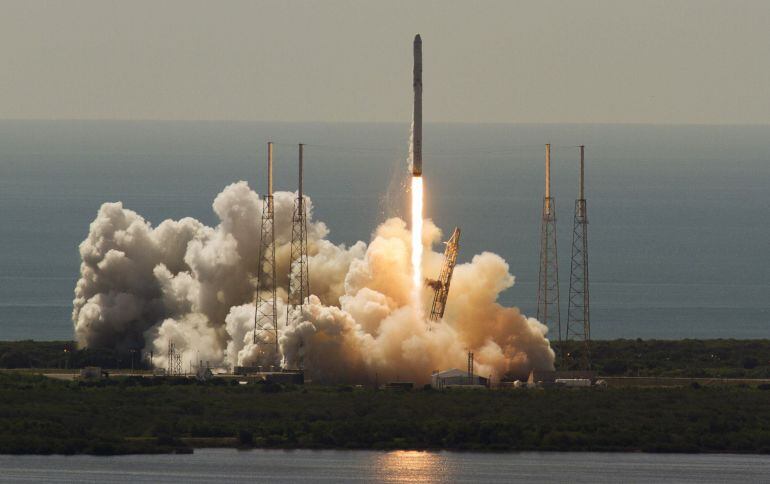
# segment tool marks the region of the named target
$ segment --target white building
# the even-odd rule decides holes
[[[455,387],[484,387],[488,386],[488,379],[484,377],[474,374],[471,376],[468,372],[454,368],[438,372],[432,373],[431,384],[432,388],[437,389],[441,389]]]

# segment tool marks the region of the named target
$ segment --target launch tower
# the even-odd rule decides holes
[[[543,201],[541,228],[539,281],[537,299],[537,319],[552,331],[556,329],[559,342],[561,343],[561,336],[559,301],[558,261],[557,255],[555,202],[550,191],[550,144],[546,144],[545,161],[545,193]],[[560,343],[559,348],[562,350]]]
[[[289,283],[289,287],[286,323],[288,327],[291,310],[304,304],[306,298],[310,295],[309,286],[309,278],[307,232],[307,210],[303,192],[303,157],[304,145],[299,143],[298,174],[298,189],[292,219],[291,253]]]
[[[571,267],[567,322],[565,340],[573,339],[581,344],[578,362],[581,370],[590,370],[590,318],[587,226],[588,222],[586,201],[584,193],[584,146],[580,145],[580,154],[579,196],[575,203],[572,246]]]
[[[182,356],[176,349],[176,347],[173,341],[169,341],[168,347],[167,358],[168,369],[167,370],[167,375],[172,376],[179,376],[183,374],[182,369]]]
[[[434,322],[438,321],[443,317],[448,295],[451,279],[456,262],[459,247],[460,229],[456,227],[446,245],[442,267],[438,280],[427,279],[426,284],[434,290],[434,295],[429,320]]]
[[[263,202],[263,211],[261,221],[261,230],[255,308],[255,324],[253,338],[254,344],[259,345],[263,355],[267,355],[276,367],[280,365],[278,343],[278,335],[276,297],[276,280],[274,214],[273,185],[273,142],[268,142],[267,162],[268,186]]]
[[[467,355],[468,363],[467,362],[468,384],[473,386],[474,382],[474,353],[470,351],[469,351]]]

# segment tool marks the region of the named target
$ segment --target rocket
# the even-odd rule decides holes
[[[413,131],[412,168],[412,176],[422,176],[422,43],[420,35],[418,34],[414,37],[413,50],[414,61],[413,68],[413,84],[414,94],[413,117]]]

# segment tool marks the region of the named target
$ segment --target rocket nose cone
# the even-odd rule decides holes
[[[414,43],[417,44],[417,43],[421,43],[421,38],[420,34],[416,34],[414,39]]]

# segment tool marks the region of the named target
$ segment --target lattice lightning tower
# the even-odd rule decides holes
[[[588,246],[587,226],[588,222],[586,201],[584,193],[584,146],[580,145],[580,154],[579,196],[575,203],[573,230],[570,282],[568,309],[568,317],[565,340],[573,339],[581,343],[579,358],[580,369],[589,370],[591,366],[590,357],[590,316],[589,293]]]
[[[545,193],[543,202],[541,226],[540,257],[539,279],[537,299],[537,319],[552,331],[556,328],[559,342],[559,347],[561,351],[561,334],[559,300],[558,264],[556,236],[556,216],[555,203],[550,191],[550,144],[547,143],[545,157]]]
[[[273,143],[268,141],[267,167],[268,175],[268,189],[263,201],[263,211],[261,221],[260,245],[255,303],[256,307],[253,343],[260,346],[261,352],[274,362],[275,366],[280,366],[280,355],[278,347],[278,336],[276,294],[276,278],[274,216],[273,183]]]
[[[475,381],[474,374],[474,353],[470,351],[469,351],[467,355],[468,361],[467,365],[468,381],[469,384],[475,384],[474,379]]]
[[[289,281],[289,286],[286,324],[289,325],[289,320],[292,309],[303,306],[306,298],[310,295],[307,232],[307,209],[303,191],[303,157],[304,145],[299,143],[298,175],[298,189],[292,219],[291,254]],[[301,361],[298,366],[302,367]]]
[[[168,345],[167,362],[168,366],[167,373],[170,376],[179,376],[183,374],[182,369],[182,355],[176,349],[175,344],[170,340]]]
[[[303,144],[299,144],[299,151],[298,170],[299,176],[297,197],[295,201],[292,222],[291,255],[289,287],[289,292],[288,296],[289,306],[300,306],[304,304],[305,298],[309,296],[308,248],[307,241],[307,210],[303,192]]]

